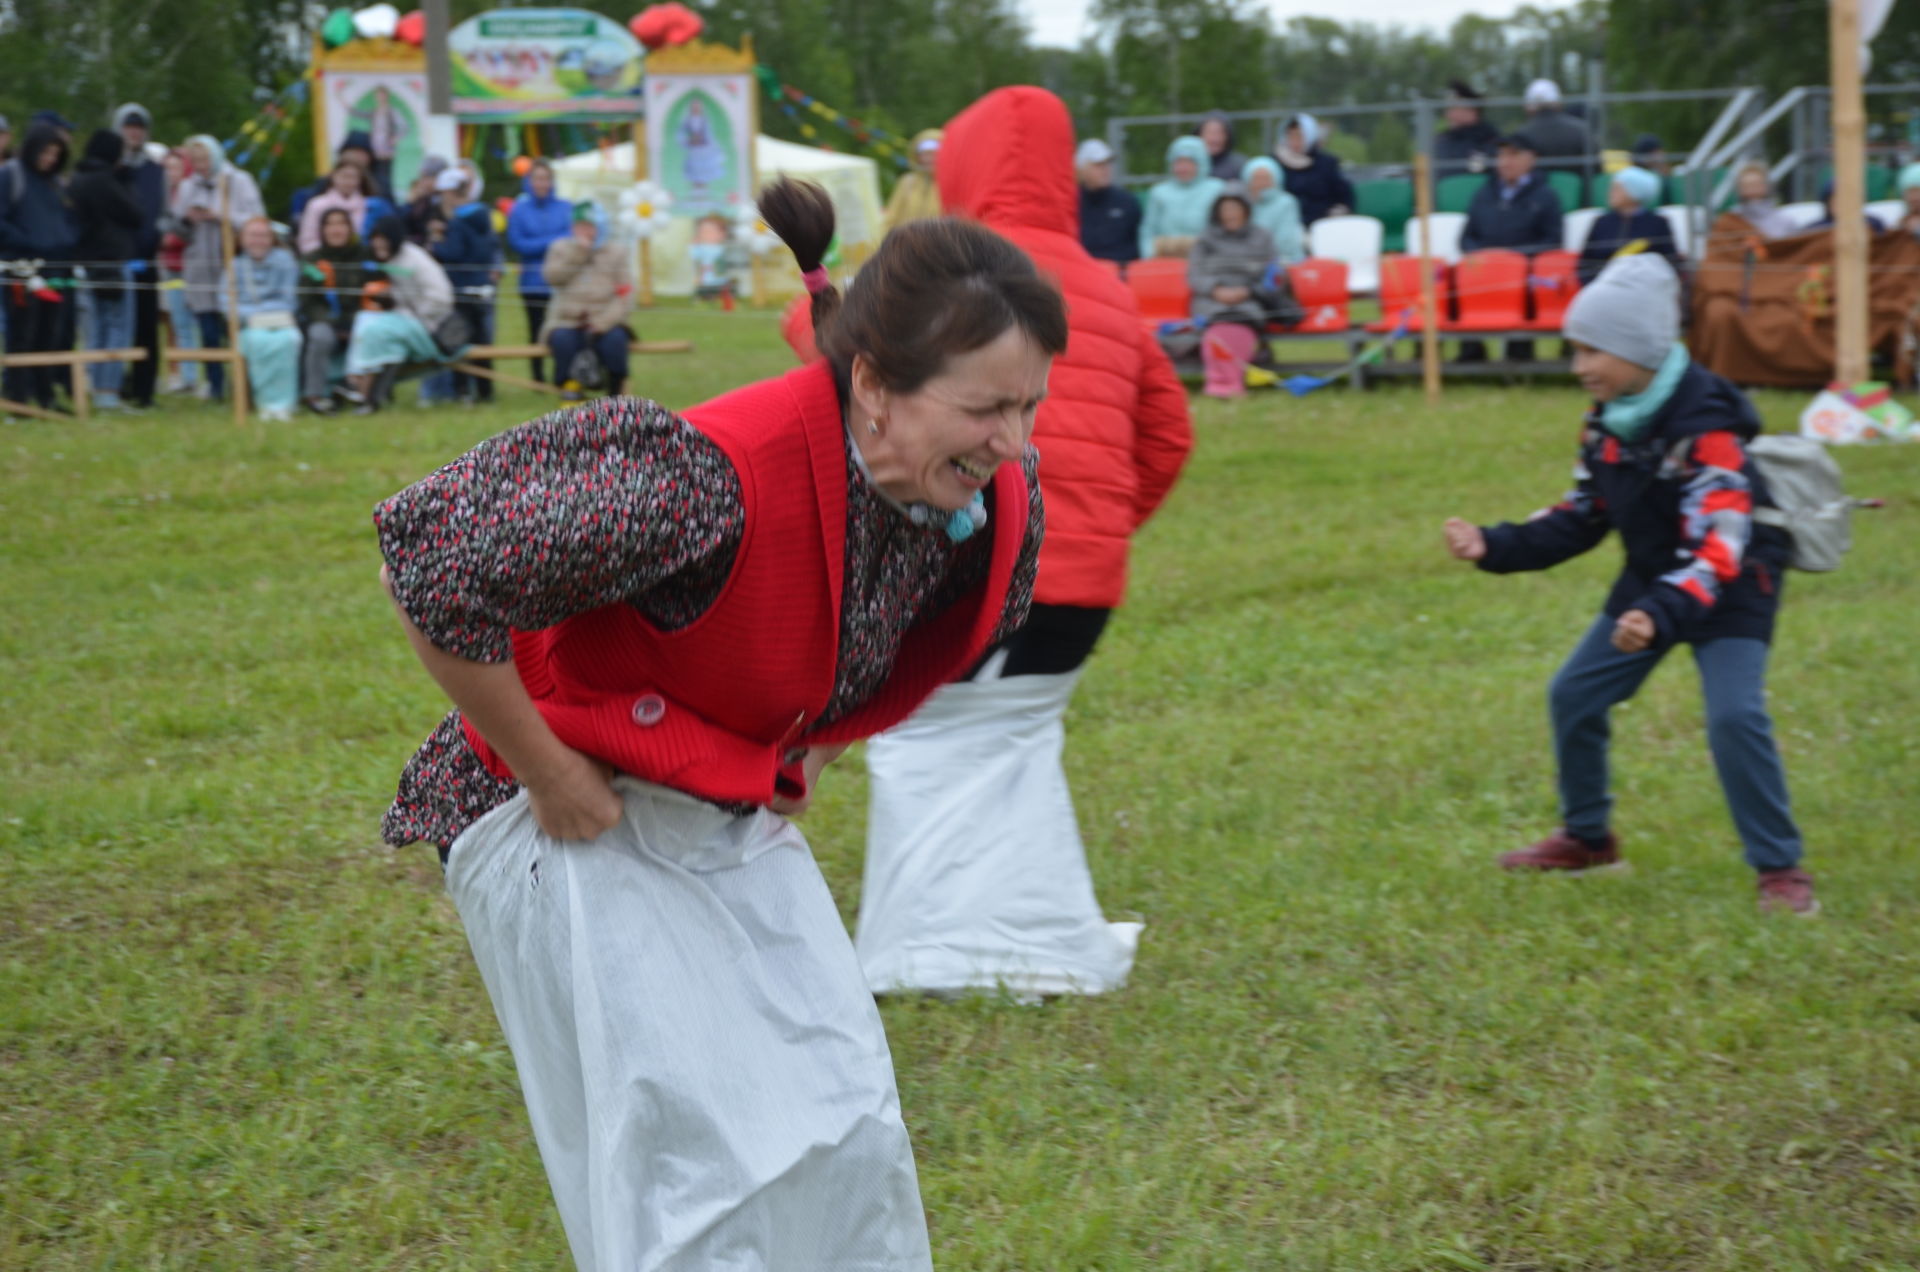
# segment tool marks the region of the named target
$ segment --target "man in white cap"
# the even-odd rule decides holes
[[[1523,102],[1529,118],[1521,130],[1532,142],[1536,153],[1551,167],[1574,167],[1579,165],[1565,161],[1585,158],[1591,152],[1591,139],[1586,124],[1566,112],[1560,88],[1553,80],[1542,78],[1529,83],[1524,93]]]
[[[1791,541],[1748,447],[1762,429],[1758,414],[1740,389],[1692,360],[1679,338],[1680,280],[1665,257],[1647,251],[1612,261],[1569,307],[1563,329],[1575,348],[1574,371],[1592,399],[1582,436],[1574,489],[1555,505],[1521,522],[1484,527],[1451,518],[1443,529],[1450,554],[1495,574],[1546,569],[1589,551],[1617,531],[1625,559],[1601,612],[1552,682],[1549,695],[1563,823],[1552,835],[1498,859],[1506,870],[1575,873],[1621,867],[1608,768],[1611,708],[1630,699],[1673,647],[1690,644],[1705,693],[1707,738],[1725,798],[1755,877],[1760,908],[1808,917],[1819,911],[1812,878],[1800,865],[1803,848],[1765,701],[1765,674]]]
[[[1114,152],[1104,140],[1090,139],[1081,143],[1076,151],[1075,162],[1079,183],[1080,238],[1083,248],[1094,258],[1124,263],[1138,259],[1138,235],[1142,212],[1138,197],[1115,183]]]

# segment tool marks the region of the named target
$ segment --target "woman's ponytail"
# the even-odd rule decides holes
[[[820,185],[782,177],[760,192],[758,203],[761,218],[792,252],[803,275],[820,270],[835,234],[835,210],[829,197]],[[808,286],[812,296],[810,314],[817,344],[840,308],[840,294],[830,281],[821,287]]]

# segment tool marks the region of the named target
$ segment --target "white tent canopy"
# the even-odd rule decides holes
[[[821,184],[835,204],[838,232],[842,246],[876,246],[884,231],[877,166],[873,160],[791,143],[762,135],[755,138],[756,177],[762,187],[784,174]],[[633,181],[633,146],[629,142],[553,160],[558,192],[568,200],[597,199],[610,209]],[[676,217],[671,228],[651,241],[655,292],[664,295],[691,295],[695,284],[687,253],[692,231],[692,218]],[[797,291],[800,283],[783,251],[770,258],[763,277],[772,293]]]

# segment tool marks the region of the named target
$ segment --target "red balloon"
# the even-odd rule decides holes
[[[397,39],[411,46],[418,47],[423,45],[426,32],[426,20],[423,11],[415,10],[402,17],[397,24],[395,34]]]
[[[502,196],[496,202],[496,210],[503,215],[509,215],[513,208],[515,200],[512,196]]]
[[[634,17],[629,24],[630,31],[649,51],[686,43],[698,37],[704,29],[704,18],[678,2],[653,5]]]

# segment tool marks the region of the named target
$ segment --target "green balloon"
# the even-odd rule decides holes
[[[328,14],[321,28],[321,34],[324,44],[329,48],[336,48],[352,40],[355,34],[352,12],[343,8],[334,10]]]

